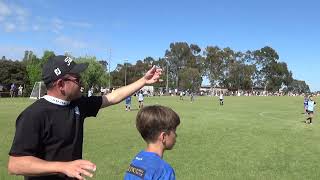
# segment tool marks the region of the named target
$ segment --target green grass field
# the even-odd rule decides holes
[[[320,133],[319,104],[316,108],[316,113],[313,125],[304,124],[303,103],[303,97],[225,97],[225,103],[223,107],[218,106],[218,97],[195,97],[195,102],[191,104],[188,98],[181,102],[178,97],[151,97],[145,99],[145,105],[159,104],[171,107],[180,115],[181,123],[177,130],[178,137],[177,142],[173,150],[165,152],[164,159],[171,164],[175,170],[177,179],[182,180],[228,179],[251,180],[283,180],[320,179]],[[133,112],[124,112],[124,103],[101,110],[96,118],[89,118],[85,121],[84,150],[83,157],[97,164],[97,170],[93,179],[106,180],[104,179],[117,180],[122,179],[126,169],[134,155],[144,148],[145,144],[135,128],[135,117],[137,113],[137,101],[133,98]],[[27,99],[10,99],[0,98],[0,180],[15,179],[24,179],[20,177],[9,176],[6,169],[9,151],[15,130],[15,119],[21,111],[34,101]],[[319,102],[319,98],[315,100]]]

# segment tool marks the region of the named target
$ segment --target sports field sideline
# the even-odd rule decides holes
[[[320,137],[319,98],[314,99],[317,103],[313,125],[304,124],[305,116],[303,112],[303,97],[230,97],[226,96],[224,106],[219,106],[218,97],[195,97],[195,103],[190,103],[189,97],[185,97],[184,101],[179,100],[179,97],[153,97],[145,98],[145,105],[159,104],[171,107],[180,115],[181,123],[177,130],[178,137],[177,142],[172,151],[165,151],[164,158],[175,170],[177,179],[181,180],[226,179],[241,179],[264,180],[276,179],[283,180],[320,179]],[[101,110],[96,118],[87,118],[85,124],[83,157],[97,164],[97,170],[93,179],[103,180],[107,179],[114,180],[122,179],[125,171],[131,160],[137,152],[144,148],[145,144],[135,128],[135,116],[138,111],[137,99],[133,98],[133,110],[129,112],[124,111],[124,103]],[[24,98],[0,98],[0,180],[15,179],[24,179],[20,177],[9,176],[6,169],[8,154],[14,133],[15,120],[19,113],[34,101]]]

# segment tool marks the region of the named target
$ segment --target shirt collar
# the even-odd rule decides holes
[[[42,97],[44,98],[44,99],[51,103],[62,106],[66,106],[70,104],[70,101],[66,101],[55,97],[48,95],[46,95]]]

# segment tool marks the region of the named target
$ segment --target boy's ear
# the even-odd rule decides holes
[[[159,136],[159,140],[163,143],[165,142],[165,136],[168,135],[164,132],[161,132]]]

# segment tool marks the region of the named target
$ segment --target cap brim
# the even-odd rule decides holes
[[[87,69],[87,68],[89,64],[87,63],[84,63],[80,64],[76,64],[69,72],[69,73],[74,74],[79,74]]]

